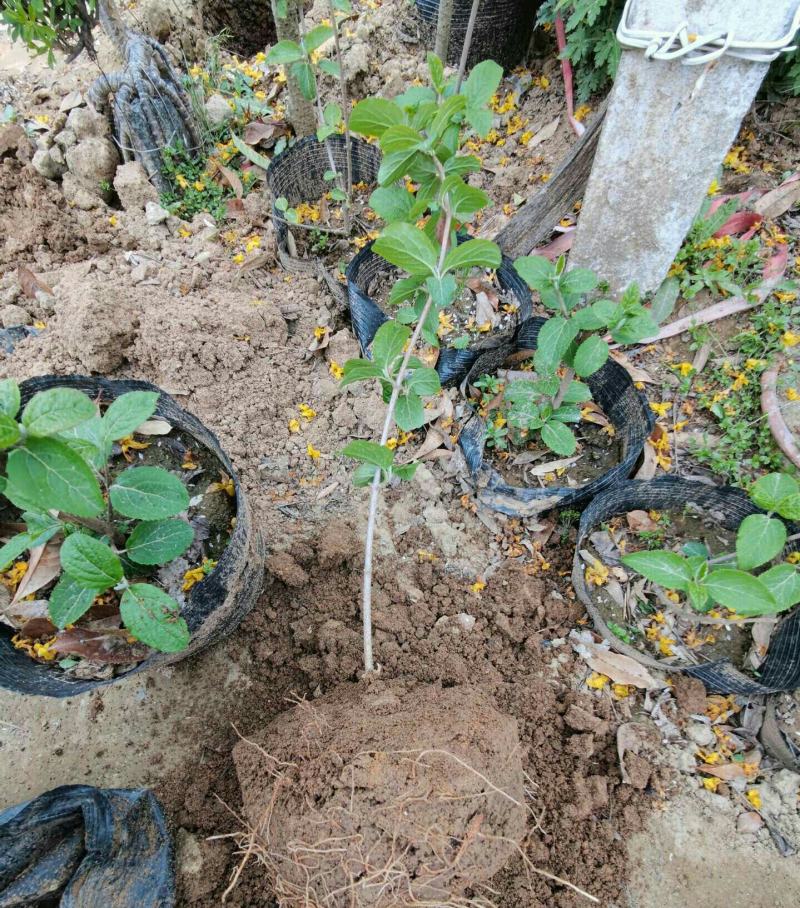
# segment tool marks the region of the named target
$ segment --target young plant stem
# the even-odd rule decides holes
[[[471,46],[477,14],[480,4],[480,0],[473,0],[461,54],[456,85],[456,94],[460,91],[466,70],[467,60]]]
[[[116,532],[110,519],[108,523],[104,520],[96,518],[91,518],[81,517],[66,513],[61,513],[58,518],[63,522],[77,525],[85,528],[101,536],[105,536],[109,538],[117,545],[124,546],[124,537]]]
[[[362,593],[362,616],[364,659],[365,672],[370,675],[374,670],[374,663],[372,641],[372,613],[371,609],[373,564],[373,547],[377,518],[377,512],[380,487],[381,469],[376,468],[371,487],[366,536]],[[383,447],[387,442],[393,423],[394,412],[409,362],[418,341],[433,302],[432,296],[429,294],[415,326],[399,369],[394,380],[379,444]],[[445,225],[437,269],[441,271],[447,251],[452,216],[448,209],[445,219]]]
[[[558,391],[553,399],[552,405],[554,411],[559,408],[575,376],[575,372],[572,367],[568,367],[565,371],[563,376],[561,379]]]
[[[345,140],[346,158],[346,211],[347,223],[349,223],[349,209],[351,204],[352,186],[352,140],[349,126],[350,116],[350,105],[349,94],[343,68],[343,56],[340,45],[339,24],[333,2],[329,0],[329,6],[334,34],[334,43],[337,61],[339,66],[339,79]]]

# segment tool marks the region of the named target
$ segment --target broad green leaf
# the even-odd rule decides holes
[[[287,40],[283,40],[274,45],[267,54],[266,62],[271,65],[285,64],[289,64],[302,59],[304,55],[301,46],[293,41]]]
[[[188,508],[189,496],[185,486],[178,477],[161,468],[148,466],[141,466],[127,469],[119,475],[109,489],[109,494],[112,505],[121,515],[144,520],[157,520],[174,516]]]
[[[402,109],[393,102],[380,98],[369,98],[359,102],[353,109],[350,117],[349,124],[351,130],[362,135],[381,137],[386,130],[390,127],[404,122],[404,115]]]
[[[382,324],[376,333],[371,349],[373,358],[376,364],[389,373],[392,377],[402,355],[406,344],[411,336],[411,329],[392,320],[388,320]]]
[[[704,544],[697,541],[689,541],[691,542],[684,543],[681,548],[683,553],[687,556],[692,557],[701,557],[705,559],[709,558],[710,554],[708,549]]]
[[[410,224],[399,222],[387,226],[380,237],[374,243],[373,250],[389,262],[413,275],[431,275],[437,270],[437,249],[425,234]]]
[[[276,15],[278,19],[285,19],[288,13],[288,0],[276,0],[275,7]]]
[[[563,398],[563,403],[579,403],[591,400],[592,397],[591,390],[587,385],[581,382],[573,381],[568,388]]]
[[[353,473],[353,483],[355,487],[363,487],[371,485],[377,472],[380,477],[380,481],[384,480],[386,476],[386,472],[379,469],[369,464],[363,463],[358,465]]]
[[[336,127],[332,126],[321,126],[316,131],[316,136],[318,141],[322,142],[330,136],[336,132]]]
[[[554,452],[562,456],[571,456],[575,451],[577,446],[577,442],[573,433],[562,421],[550,420],[541,428],[541,438],[543,443]]]
[[[736,543],[737,563],[739,568],[744,571],[749,571],[771,560],[781,552],[786,542],[787,532],[785,525],[781,520],[772,518],[762,514],[754,514],[745,518],[741,523],[737,532]]]
[[[434,305],[437,310],[445,309],[454,301],[458,288],[457,282],[452,274],[446,274],[441,277],[433,276],[429,277],[426,281],[426,286],[433,300]]]
[[[493,120],[493,115],[491,111],[484,108],[471,105],[468,105],[465,114],[466,120],[478,135],[483,138],[488,134],[492,126]]]
[[[685,591],[692,578],[692,573],[686,560],[678,554],[667,551],[644,551],[627,554],[622,557],[622,563],[641,574],[648,579],[667,589]]]
[[[617,313],[618,305],[609,300],[599,300],[591,305],[578,310],[570,318],[583,330],[596,330],[611,324]]]
[[[560,383],[558,377],[553,377],[535,380],[531,379],[518,379],[511,381],[504,391],[504,398],[514,403],[529,403],[538,401],[543,397],[553,397],[558,391]]]
[[[774,472],[760,477],[752,486],[749,493],[752,500],[757,506],[769,511],[774,511],[781,500],[800,491],[800,487],[796,480],[786,474]]]
[[[671,315],[676,303],[680,287],[680,283],[678,279],[673,276],[664,280],[656,292],[650,306],[650,312],[653,319],[657,324],[661,324]]]
[[[577,375],[581,377],[587,377],[593,374],[605,364],[609,355],[609,348],[607,343],[600,337],[596,335],[591,335],[578,346],[573,361],[573,367]]]
[[[426,279],[424,275],[418,275],[413,277],[399,279],[394,285],[391,290],[388,299],[389,306],[396,306],[410,298],[414,297],[416,293]]]
[[[0,413],[0,449],[6,449],[16,444],[20,437],[20,431],[16,420],[4,413]]]
[[[687,586],[687,591],[692,607],[697,611],[706,613],[713,603],[704,585],[698,582],[690,581]]]
[[[9,417],[14,418],[18,415],[20,404],[20,391],[16,382],[12,379],[4,379],[0,381],[0,412]]]
[[[130,586],[124,591],[120,605],[121,616],[125,626],[135,638],[155,649],[164,652],[175,652],[185,649],[190,641],[190,634],[186,622],[180,615],[180,607],[177,602],[161,590],[149,584],[138,583]]]
[[[444,168],[446,175],[457,174],[462,176],[468,173],[477,172],[481,170],[481,164],[477,157],[473,155],[452,155],[444,164]]]
[[[81,517],[94,517],[103,510],[104,504],[99,484],[90,466],[63,442],[49,438],[29,438],[23,448],[16,448],[9,453],[7,469],[9,483],[5,493],[12,502],[25,510],[46,510],[54,509]]]
[[[307,52],[310,53],[318,48],[334,35],[334,30],[332,26],[324,25],[321,24],[316,26],[308,31],[303,38],[303,43]]]
[[[776,612],[777,602],[766,586],[757,578],[744,571],[728,568],[722,568],[711,572],[704,584],[714,601],[744,616],[755,616]]]
[[[328,126],[335,127],[339,124],[342,119],[342,109],[340,105],[333,102],[329,102],[324,106],[323,117],[324,121]]]
[[[539,291],[551,284],[554,274],[554,266],[548,259],[542,256],[524,256],[515,260],[514,268],[531,289]]]
[[[383,134],[379,142],[382,151],[386,156],[398,152],[406,152],[415,151],[422,145],[425,140],[424,136],[413,128],[405,124],[398,124],[388,128]]]
[[[317,65],[321,71],[337,79],[341,78],[341,67],[338,62],[327,58],[322,58]]]
[[[439,141],[447,128],[451,123],[454,116],[464,110],[466,106],[466,100],[463,95],[451,95],[441,103],[436,114],[427,129],[428,136],[434,143]]]
[[[425,421],[424,409],[421,398],[415,393],[411,392],[412,393],[400,394],[397,401],[395,413],[395,420],[400,429],[404,431],[412,431],[422,426]]]
[[[36,393],[28,403],[22,413],[21,422],[30,435],[40,437],[55,435],[93,417],[96,413],[96,406],[87,395],[77,389],[56,387]]]
[[[235,133],[231,133],[231,139],[238,151],[252,163],[266,171],[270,165],[270,161],[241,139]]]
[[[89,610],[98,594],[97,590],[84,587],[77,581],[64,573],[49,595],[48,609],[51,621],[57,628],[62,629],[78,620]]]
[[[469,76],[463,84],[462,91],[469,105],[473,107],[481,107],[488,104],[498,87],[502,78],[503,68],[492,60],[484,60],[472,68]]]
[[[421,396],[431,396],[438,393],[441,389],[439,376],[435,369],[426,367],[420,367],[413,370],[407,380],[406,385],[409,391],[412,391]]]
[[[151,565],[166,564],[184,553],[194,540],[194,531],[186,521],[178,519],[168,519],[157,521],[143,521],[136,526],[126,542],[126,550],[130,559],[138,564]]]
[[[442,193],[447,196],[451,213],[456,220],[463,222],[467,220],[474,214],[489,204],[490,200],[487,194],[481,190],[466,184],[460,176],[452,175],[445,179],[442,185]]]
[[[561,404],[557,410],[553,412],[551,419],[566,423],[579,423],[581,420],[581,412],[579,408],[572,404]]]
[[[787,563],[783,563],[770,568],[757,576],[758,580],[765,585],[778,604],[780,610],[787,609],[800,602],[800,574],[794,566]]]
[[[780,515],[789,520],[800,520],[800,494],[793,494],[787,496],[780,501],[775,509]]]
[[[347,360],[343,368],[343,376],[340,382],[340,387],[344,387],[355,382],[376,378],[382,374],[382,369],[376,363],[362,359]]]
[[[394,466],[391,471],[393,476],[395,476],[404,481],[412,479],[419,465],[418,461],[407,464]]]
[[[380,187],[373,191],[369,200],[369,205],[387,224],[396,221],[406,219],[414,203],[414,196],[403,187],[395,186]]]
[[[108,439],[116,441],[130,435],[154,414],[159,398],[159,392],[139,391],[132,391],[122,395],[112,402],[102,418],[105,434]]]
[[[582,296],[588,293],[596,287],[598,283],[598,279],[594,272],[589,269],[575,267],[562,276],[561,281],[561,288],[563,293],[578,296]]]
[[[444,271],[456,271],[467,268],[474,267],[497,268],[501,263],[501,252],[496,243],[483,239],[471,239],[458,245],[447,253],[444,263]]]
[[[388,469],[392,466],[394,455],[392,450],[385,446],[364,440],[353,440],[342,451],[343,455],[367,464],[384,469]]]
[[[113,441],[107,438],[104,430],[102,417],[97,416],[59,434],[59,439],[79,455],[99,472],[106,463],[111,452]]]
[[[307,62],[303,61],[299,61],[291,64],[290,71],[296,81],[302,95],[306,100],[313,101],[316,97],[316,82],[312,66]]]
[[[382,160],[379,169],[377,179],[379,183],[384,186],[392,184],[409,172],[411,163],[418,154],[417,150],[393,152],[385,155]]]
[[[442,61],[434,52],[428,52],[427,57],[427,61],[432,83],[440,94],[444,86],[444,69]]]
[[[60,548],[60,558],[62,570],[82,586],[100,592],[104,591],[120,582],[123,576],[123,568],[120,560],[107,544],[82,532],[74,532],[66,538]]]
[[[623,323],[612,328],[610,332],[615,341],[622,344],[628,344],[635,343],[657,334],[658,326],[649,313],[644,311],[639,314],[625,319]]]
[[[17,557],[32,546],[33,542],[30,532],[24,532],[14,536],[7,542],[0,547],[0,571],[6,571],[11,564],[15,561]]]
[[[547,320],[539,331],[534,359],[536,370],[539,374],[545,376],[554,373],[569,349],[577,334],[577,330],[571,321],[560,316],[556,316]]]

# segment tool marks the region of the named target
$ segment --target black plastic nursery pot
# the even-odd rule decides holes
[[[267,182],[272,198],[272,215],[279,250],[288,265],[295,264],[302,270],[307,263],[290,255],[287,243],[288,232],[291,226],[275,205],[277,199],[285,198],[291,208],[304,202],[311,203],[320,199],[331,189],[332,183],[324,178],[325,173],[331,170],[330,159],[331,154],[338,171],[345,175],[347,166],[346,141],[344,135],[335,134],[321,143],[313,136],[304,137],[273,158],[267,171]],[[365,183],[370,187],[375,186],[381,159],[380,148],[356,137],[351,137],[352,184]]]
[[[632,474],[655,421],[645,396],[636,389],[628,372],[616,361],[609,359],[603,367],[585,380],[591,389],[593,401],[601,408],[613,427],[621,445],[622,455],[618,463],[603,474],[581,486],[575,488],[552,486],[541,488],[513,485],[505,481],[485,460],[487,429],[485,421],[473,410],[463,423],[459,437],[459,444],[476,487],[479,500],[493,509],[511,516],[524,516],[555,508],[580,506],[601,492],[620,483]],[[534,316],[520,325],[511,344],[480,359],[473,366],[467,378],[471,381],[496,370],[509,355],[519,351],[535,351],[539,332],[546,319]]]
[[[800,608],[796,607],[781,618],[771,638],[766,657],[759,670],[759,678],[746,674],[729,660],[712,661],[697,665],[674,665],[647,655],[619,638],[612,632],[591,595],[585,579],[585,567],[579,553],[589,535],[596,529],[614,517],[636,510],[650,510],[683,512],[688,504],[709,515],[717,525],[735,532],[746,516],[762,512],[742,489],[727,486],[719,487],[667,475],[656,480],[624,482],[594,498],[582,514],[578,530],[572,576],[575,592],[592,619],[596,630],[608,641],[612,649],[624,654],[651,668],[690,675],[697,678],[713,692],[724,694],[759,695],[800,688]],[[789,524],[788,529],[790,535],[798,532],[798,526]],[[787,552],[798,549],[797,542],[788,544]]]
[[[376,278],[384,278],[388,284],[401,273],[372,250],[373,243],[368,243],[351,261],[346,272],[348,300],[353,330],[364,354],[369,355],[368,350],[380,326],[391,317],[367,292]],[[441,347],[436,367],[442,386],[451,386],[459,383],[487,349],[498,347],[500,331],[494,331],[480,337],[464,349]],[[517,273],[510,258],[503,256],[500,267],[496,271],[498,283],[502,289],[511,293],[519,304],[516,325],[521,324],[532,315],[531,294],[526,284]],[[471,238],[463,233],[458,239],[460,244]],[[503,340],[506,344],[510,339],[510,334]]]
[[[131,380],[110,380],[96,377],[51,375],[29,379],[20,384],[22,406],[37,392],[55,387],[74,388],[109,403],[126,392],[140,390],[160,393],[155,415],[190,437],[213,455],[233,482],[235,493],[236,521],[226,547],[213,570],[190,590],[181,613],[190,630],[190,642],[187,648],[173,653],[154,653],[127,671],[107,680],[85,680],[69,678],[57,668],[38,663],[12,645],[13,630],[0,623],[0,686],[19,693],[58,697],[68,697],[115,683],[131,675],[156,667],[180,661],[206,648],[234,630],[255,603],[262,587],[266,553],[264,540],[259,529],[254,526],[249,505],[233,465],[214,434],[197,418],[183,409],[173,398],[148,382]]]
[[[478,9],[467,65],[471,67],[486,59],[494,60],[508,70],[522,62],[530,43],[540,2],[520,0],[483,0]],[[454,0],[450,37],[446,63],[453,65],[459,64],[472,6],[471,0]],[[420,16],[430,35],[429,45],[433,47],[439,8],[439,0],[414,0]]]
[[[151,791],[144,789],[101,789],[80,785],[68,785],[49,790],[30,801],[0,812],[0,904],[7,906],[39,904],[71,906],[114,908],[173,908],[176,898],[172,840],[161,806]]]

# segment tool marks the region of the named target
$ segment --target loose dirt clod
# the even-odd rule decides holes
[[[426,904],[439,906],[487,903],[463,897],[464,891],[490,878],[518,851],[525,832],[527,815],[517,722],[498,712],[486,694],[472,688],[375,684],[370,688],[348,683],[312,704],[304,701],[278,717],[262,732],[235,745],[234,755],[250,832],[241,840],[246,857],[254,856],[268,868],[280,906],[309,906]]]

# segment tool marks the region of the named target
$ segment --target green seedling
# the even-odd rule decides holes
[[[60,630],[80,619],[101,595],[112,589],[119,593],[122,622],[133,637],[159,651],[172,652],[186,648],[190,634],[177,602],[159,587],[140,580],[157,565],[167,564],[184,553],[193,541],[194,531],[180,516],[189,506],[189,495],[183,482],[174,474],[154,466],[131,466],[112,478],[109,464],[114,442],[130,435],[155,412],[159,394],[140,390],[121,395],[100,415],[97,404],[77,389],[54,388],[36,393],[20,412],[20,390],[12,379],[0,381],[0,448],[6,452],[6,474],[0,478],[1,494],[22,513],[25,529],[0,546],[0,570],[6,570],[21,554],[60,536],[60,575],[49,595],[48,609],[51,622]]]
[[[783,561],[783,553],[789,540],[785,520],[800,520],[800,484],[793,478],[783,473],[770,473],[757,480],[749,491],[752,501],[766,512],[747,516],[738,527],[734,552],[712,558],[704,544],[697,541],[686,542],[681,553],[667,550],[634,552],[621,557],[624,564],[665,590],[682,592],[696,612],[708,612],[715,604],[729,608],[736,616],[756,617],[785,611],[800,602],[800,572],[793,557]]]

